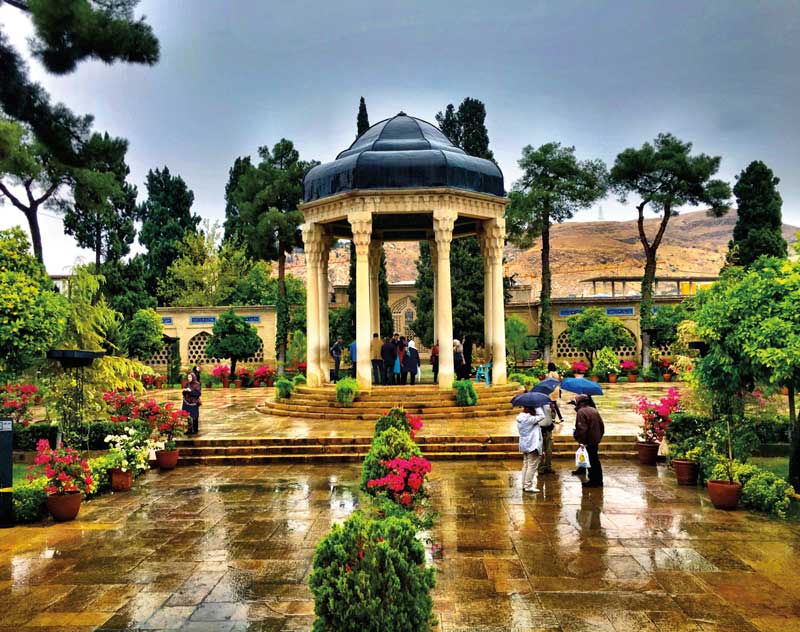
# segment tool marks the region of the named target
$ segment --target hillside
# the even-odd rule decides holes
[[[640,275],[644,264],[644,256],[639,242],[636,220],[617,222],[569,222],[551,228],[551,256],[554,296],[582,295],[591,287],[579,282],[583,279],[603,275]],[[716,274],[722,266],[736,220],[734,211],[723,218],[711,218],[701,211],[683,214],[672,218],[659,251],[658,274],[668,276]],[[516,283],[533,285],[533,296],[539,293],[540,241],[528,250],[521,250],[512,246],[506,246],[506,275],[515,275]],[[419,253],[418,244],[410,242],[393,242],[386,244],[387,270],[390,282],[413,281],[416,276],[416,262]],[[331,252],[330,275],[332,284],[347,284],[349,271],[349,243],[343,242]],[[302,253],[290,256],[286,270],[297,276],[305,275],[305,262]],[[653,236],[658,228],[659,218],[646,219],[647,235]],[[784,236],[790,243],[794,241],[798,228],[784,224]]]

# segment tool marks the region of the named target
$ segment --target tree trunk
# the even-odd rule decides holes
[[[539,343],[544,355],[545,361],[549,363],[553,340],[551,302],[552,287],[550,265],[550,221],[549,210],[545,210],[541,219],[542,232],[541,269],[540,317]]]
[[[44,264],[43,259],[43,251],[41,234],[38,219],[38,206],[33,206],[24,212],[28,221],[34,255],[40,263]]]
[[[286,359],[286,335],[288,332],[288,306],[286,306],[285,265],[286,262],[284,250],[281,248],[278,260],[278,298],[277,321],[278,346],[277,350],[278,354],[278,374],[283,376]]]
[[[800,493],[800,429],[797,424],[797,419],[795,403],[795,388],[793,384],[788,385],[789,417],[789,423],[791,447],[789,466],[789,481],[794,488],[795,492]]]
[[[231,359],[231,374],[230,379],[233,380],[235,379],[236,371],[237,358],[233,357]]]
[[[641,287],[640,318],[642,353],[642,368],[647,369],[650,365],[650,336],[647,330],[650,326],[652,320],[653,298],[653,287],[656,271],[656,254],[654,249],[648,248],[646,252],[646,262],[644,275]]]

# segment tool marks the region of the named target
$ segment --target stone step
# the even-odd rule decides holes
[[[331,415],[343,418],[353,417],[358,418],[372,417],[376,419],[384,415],[389,407],[356,407],[350,408],[321,405],[295,405],[284,402],[276,402],[259,406],[260,410],[278,413],[293,413],[297,415],[318,414]],[[409,407],[405,409],[411,415],[421,415],[425,418],[448,416],[455,413],[459,413],[469,416],[474,416],[480,413],[491,413],[506,416],[514,414],[514,409],[509,403],[493,405],[466,407],[453,406],[451,407],[423,408]]]
[[[188,437],[177,439],[176,443],[180,448],[199,447],[212,447],[229,446],[233,447],[282,446],[335,445],[369,445],[373,439],[371,433],[360,436],[300,437],[233,437],[229,438],[221,437],[216,438]],[[516,435],[418,435],[414,441],[421,446],[431,444],[454,443],[513,443],[519,440]],[[632,435],[606,435],[601,446],[612,444],[624,444],[633,447],[636,443],[636,437]],[[568,435],[555,435],[554,440],[554,446],[575,446],[574,439]]]
[[[410,398],[406,400],[400,397],[382,400],[371,399],[367,400],[357,400],[349,407],[345,407],[334,398],[317,398],[305,395],[301,396],[294,395],[290,398],[284,398],[277,400],[268,400],[264,403],[284,404],[296,406],[317,406],[324,405],[337,408],[349,409],[354,408],[380,408],[387,409],[396,406],[400,406],[407,409],[412,408],[428,409],[432,408],[453,407],[458,405],[455,399]],[[478,405],[510,405],[513,396],[509,394],[496,397],[479,397]]]
[[[213,466],[228,465],[235,466],[286,463],[331,462],[359,462],[363,460],[363,454],[317,454],[281,454],[250,456],[236,456],[224,455],[220,456],[180,457],[179,461],[181,465],[206,465]],[[519,453],[495,452],[465,452],[433,452],[425,453],[425,457],[432,461],[441,460],[452,460],[507,459],[512,460],[521,458]],[[614,453],[612,458],[601,451],[601,456],[606,456],[607,461],[616,462],[638,459],[637,451],[626,452]],[[574,452],[553,452],[553,459],[567,462],[574,458]]]

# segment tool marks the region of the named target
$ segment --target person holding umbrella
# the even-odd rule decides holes
[[[603,477],[602,468],[599,458],[599,446],[604,434],[604,423],[590,396],[583,394],[579,394],[569,403],[576,408],[576,423],[573,435],[575,439],[581,446],[585,446],[589,456],[589,467],[588,480],[582,484],[585,488],[603,487]]]
[[[519,433],[519,451],[523,453],[522,486],[523,492],[536,493],[541,492],[537,486],[538,480],[538,468],[542,451],[542,434],[538,424],[544,419],[544,413],[541,407],[534,409],[526,406],[516,419]]]

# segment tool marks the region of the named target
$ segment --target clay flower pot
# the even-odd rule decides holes
[[[697,462],[689,460],[679,459],[673,459],[672,464],[678,484],[681,485],[696,486],[698,478],[699,467]]]
[[[669,373],[664,373],[663,376],[663,380],[666,382],[670,382],[673,376],[673,374]]]
[[[634,374],[631,374],[627,376],[627,381],[630,382],[635,382],[638,380],[638,376]]]
[[[616,383],[618,378],[618,375],[614,373],[609,373],[608,375],[608,379],[609,383]]]
[[[173,470],[177,465],[179,454],[179,449],[173,450],[156,450],[156,457],[159,468],[165,470]]]
[[[234,381],[234,387],[238,389],[242,388],[242,381],[241,379],[237,379],[235,380]]]
[[[599,382],[599,377],[595,375],[591,375],[590,378],[591,381],[595,382]]]
[[[113,491],[119,492],[131,490],[133,479],[133,474],[131,470],[123,471],[118,468],[112,468],[110,471],[111,484]]]
[[[229,388],[230,384],[229,378],[223,376],[222,381],[223,388]]]
[[[643,465],[655,465],[657,459],[659,447],[659,443],[637,442],[638,455],[639,463]]]
[[[81,505],[82,497],[81,492],[72,492],[72,493],[48,495],[46,500],[48,510],[53,518],[57,522],[64,522],[74,520],[78,514]]]
[[[710,499],[712,503],[717,509],[728,510],[736,509],[742,493],[742,485],[737,482],[731,483],[728,481],[714,481],[710,480],[706,482]]]

